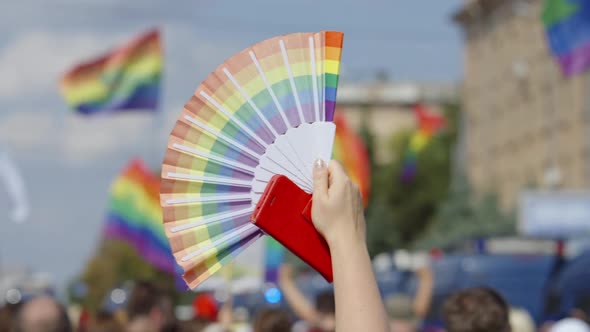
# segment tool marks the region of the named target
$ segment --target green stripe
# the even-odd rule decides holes
[[[339,75],[327,73],[325,75],[325,83],[326,87],[337,88],[338,84]]]
[[[578,11],[579,4],[575,4],[567,0],[545,0],[545,3],[541,18],[547,29],[554,25],[566,19],[577,11]]]

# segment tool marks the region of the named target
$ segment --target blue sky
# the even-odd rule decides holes
[[[155,168],[164,153],[166,136],[182,106],[205,76],[227,57],[253,43],[278,34],[327,29],[341,30],[345,33],[341,82],[371,79],[379,71],[386,71],[391,79],[419,81],[457,81],[461,78],[462,58],[462,43],[459,31],[450,21],[450,15],[463,1],[401,0],[309,0],[287,1],[256,0],[244,1],[180,0],[176,1],[134,0],[65,0],[43,1],[2,1],[0,8],[0,149],[9,152],[23,172],[33,212],[26,224],[18,225],[9,222],[5,212],[10,206],[9,197],[0,186],[0,262],[29,267],[52,274],[59,284],[81,271],[85,260],[93,253],[100,230],[110,182],[131,156],[142,156]],[[154,118],[144,114],[96,118],[82,118],[69,114],[57,91],[57,82],[61,73],[76,62],[101,53],[154,25],[163,28],[166,60],[162,112]],[[261,251],[254,249],[245,255],[245,261],[256,261]]]

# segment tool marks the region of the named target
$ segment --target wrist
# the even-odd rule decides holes
[[[360,250],[367,250],[366,243],[364,236],[355,232],[342,230],[344,231],[329,233],[325,238],[328,245],[330,249],[331,254],[334,255],[340,253],[345,253],[352,251],[357,252]]]

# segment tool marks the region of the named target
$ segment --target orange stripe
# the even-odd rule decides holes
[[[326,47],[325,50],[325,55],[326,59],[330,60],[334,60],[339,61],[341,56],[341,50],[340,48],[330,47]]]
[[[342,48],[343,40],[343,34],[342,32],[330,31],[326,31],[325,34],[325,46],[327,47],[331,47]]]

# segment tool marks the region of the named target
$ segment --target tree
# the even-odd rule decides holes
[[[393,155],[397,156],[393,162],[380,166],[374,165],[373,172],[373,188],[370,204],[367,212],[368,228],[368,241],[371,254],[392,250],[393,248],[411,245],[429,225],[441,200],[446,197],[450,183],[452,158],[457,134],[457,123],[459,108],[455,105],[446,105],[444,109],[446,120],[446,125],[444,130],[433,138],[417,157],[417,176],[411,181],[407,183],[401,180],[401,173],[405,154],[413,131],[402,131],[395,134],[391,139],[391,147]]]
[[[512,235],[516,233],[516,224],[514,214],[503,214],[499,208],[496,196],[489,193],[477,198],[473,193],[465,176],[459,176],[446,199],[440,205],[429,228],[424,232],[414,245],[415,248],[421,249],[444,248],[464,240],[503,235]]]
[[[103,239],[94,257],[89,260],[80,279],[87,287],[86,296],[82,300],[82,304],[87,308],[93,311],[99,310],[109,293],[113,288],[118,287],[127,282],[137,280],[144,280],[154,282],[160,289],[170,292],[174,292],[174,277],[167,273],[160,271],[141,258],[133,248],[123,241],[108,239]]]

